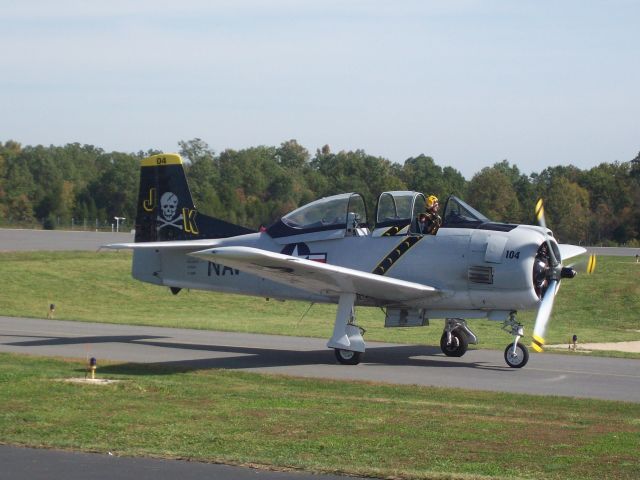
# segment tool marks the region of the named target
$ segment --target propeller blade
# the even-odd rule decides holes
[[[533,340],[531,346],[536,352],[543,352],[545,342],[544,338],[546,330],[551,314],[555,297],[559,286],[559,282],[553,278],[549,283],[549,284],[540,304],[536,317],[533,335]]]
[[[545,220],[544,211],[543,201],[542,198],[539,198],[536,204],[535,208],[535,212],[536,220],[541,227],[546,228],[546,224]]]
[[[587,257],[586,256],[581,258],[577,261],[567,266],[567,268],[571,268],[580,273],[584,273],[591,274],[594,272],[596,265],[596,256],[593,254]]]
[[[535,208],[535,213],[536,219],[538,223],[545,231],[545,238],[550,258],[554,267],[560,264],[559,260],[556,257],[551,245],[549,238],[546,232],[547,229],[546,224],[544,212],[544,207],[542,197],[537,202]]]

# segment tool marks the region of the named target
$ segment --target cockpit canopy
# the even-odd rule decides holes
[[[320,238],[338,238],[342,236],[363,233],[361,229],[367,226],[367,212],[364,199],[359,193],[348,193],[325,197],[305,205],[291,212],[283,217],[268,229],[267,233],[275,238],[286,237],[294,235],[309,234],[320,232],[328,233],[313,236]]]
[[[376,228],[395,226],[404,226],[409,224],[419,213],[424,211],[426,198],[422,193],[411,191],[390,191],[381,194],[378,200],[376,216]]]
[[[360,194],[351,192],[322,198],[301,207],[284,216],[266,230],[269,235],[280,242],[302,242],[342,238],[346,236],[361,236],[370,234],[365,200]],[[382,193],[378,200],[376,211],[374,236],[385,235],[410,235],[418,233],[417,219],[419,214],[425,211],[425,197],[422,193],[413,191],[391,191]],[[492,223],[488,218],[457,197],[451,196],[447,199],[444,209],[441,213],[443,221],[441,228],[484,228],[507,231],[515,227],[514,225]],[[295,240],[287,238],[295,235]]]
[[[360,223],[367,223],[367,218],[366,207],[363,199],[358,193],[347,193],[323,198],[310,203],[299,208],[286,215],[282,219],[283,223],[291,227],[304,229],[313,228],[319,228],[327,229],[344,227],[350,213],[352,214],[352,219]]]

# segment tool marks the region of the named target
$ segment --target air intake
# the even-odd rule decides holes
[[[469,282],[473,283],[484,284],[493,284],[493,267],[477,266],[471,266],[468,271],[468,278]]]

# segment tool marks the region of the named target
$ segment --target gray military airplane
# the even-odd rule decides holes
[[[519,341],[525,330],[515,317],[518,310],[537,309],[532,348],[542,352],[545,333],[561,278],[573,278],[576,270],[562,263],[587,251],[581,247],[556,243],[551,231],[545,227],[542,201],[535,210],[541,226],[518,225],[493,222],[455,196],[449,197],[442,213],[442,224],[435,235],[421,235],[418,218],[425,205],[425,195],[412,191],[391,191],[380,194],[373,218],[369,218],[364,198],[356,192],[322,198],[296,209],[262,231],[255,231],[198,213],[191,196],[180,155],[160,153],[142,161],[134,243],[110,244],[108,248],[133,249],[132,276],[138,280],[169,287],[175,295],[183,288],[217,291],[271,298],[338,304],[332,337],[327,342],[341,364],[358,364],[365,350],[364,331],[355,322],[355,306],[378,306],[385,310],[385,327],[427,326],[430,319],[446,319],[440,345],[444,354],[460,358],[478,340],[466,320],[483,318],[502,322],[502,327],[515,338],[505,347],[504,358],[509,367],[520,368],[528,362],[528,348]],[[592,271],[596,261],[592,257],[587,270]]]

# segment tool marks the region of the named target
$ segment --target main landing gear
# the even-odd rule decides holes
[[[364,329],[355,324],[354,306],[356,295],[350,293],[340,295],[332,338],[327,342],[327,347],[333,348],[337,361],[342,364],[351,365],[356,365],[360,363],[365,352]],[[469,344],[478,344],[477,336],[469,329],[465,320],[456,318],[447,318],[440,342],[442,352],[449,357],[461,357],[466,353]],[[502,325],[502,329],[514,336],[514,341],[505,347],[504,358],[508,366],[514,368],[522,368],[528,363],[529,353],[527,347],[518,341],[524,334],[524,328],[516,319],[515,312],[512,312]]]
[[[468,327],[465,320],[452,318],[445,319],[445,327],[440,342],[441,349],[444,354],[451,357],[462,357],[466,352],[469,344],[477,344],[477,337]]]
[[[519,339],[524,335],[524,327],[516,320],[516,316],[514,312],[512,312],[502,325],[502,329],[514,336],[514,341],[505,347],[504,356],[505,361],[509,367],[516,368],[522,368],[527,364],[529,357],[529,353],[527,348],[524,344],[519,343]]]
[[[328,347],[334,349],[336,358],[341,364],[356,365],[360,362],[365,351],[365,343],[363,338],[364,330],[355,324],[354,306],[356,295],[349,293],[340,295],[334,328],[332,337],[327,344]]]
[[[443,353],[450,357],[461,357],[466,353],[469,344],[477,344],[477,337],[468,327],[465,320],[452,318],[448,318],[445,322],[445,327],[440,342],[440,346]],[[515,312],[512,312],[502,325],[502,329],[506,331],[515,337],[513,342],[506,346],[504,353],[504,359],[508,366],[514,368],[522,368],[527,364],[529,357],[529,353],[527,347],[518,341],[524,334],[524,328],[516,319]]]

